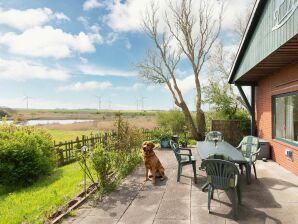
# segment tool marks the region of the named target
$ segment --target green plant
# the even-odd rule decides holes
[[[92,166],[96,172],[99,184],[102,189],[107,189],[112,183],[113,185],[113,180],[112,176],[115,175],[116,169],[117,155],[115,151],[110,151],[105,149],[105,148],[102,144],[98,144],[93,151],[90,156],[92,164]]]
[[[157,122],[159,126],[165,128],[170,129],[173,134],[178,134],[183,133],[184,129],[184,128],[186,125],[184,116],[182,112],[178,110],[172,110],[168,112],[163,112],[157,113],[156,118],[157,116]]]
[[[105,144],[100,144],[96,146],[94,150],[91,154],[91,160],[92,166],[96,172],[99,182],[101,186],[98,196],[102,196],[106,192],[113,188],[117,182],[127,175],[141,162],[142,158],[140,147],[144,138],[141,130],[134,128],[130,127],[127,121],[123,120],[120,114],[118,114],[114,125],[116,130],[114,134],[108,140]]]
[[[178,140],[180,145],[183,147],[187,147],[187,146],[189,142],[189,131],[188,133],[187,128],[185,125],[184,130],[184,132],[179,135],[179,140]]]
[[[39,178],[40,176],[51,173],[51,172],[55,166],[55,156],[53,142],[50,135],[43,130],[30,127],[18,127],[14,125],[5,125],[0,125],[0,184],[9,185],[26,185],[31,184]]]
[[[152,138],[153,143],[154,142],[158,142],[162,140],[166,140],[171,139],[172,135],[172,133],[170,129],[168,128],[160,128],[153,130],[151,134]]]

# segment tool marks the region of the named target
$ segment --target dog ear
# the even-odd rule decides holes
[[[152,142],[150,142],[147,144],[151,146],[149,147],[153,150],[155,146],[156,145]]]
[[[145,147],[148,143],[148,141],[144,141],[142,145],[142,147]]]

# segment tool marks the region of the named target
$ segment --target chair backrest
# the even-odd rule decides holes
[[[235,164],[229,161],[217,159],[207,159],[202,162],[201,167],[206,170],[207,176],[207,182],[217,189],[223,189],[233,188],[237,186],[238,184],[239,173],[238,169]]]
[[[207,157],[207,159],[218,159],[222,160],[233,161],[231,160],[233,159],[228,156],[222,154],[218,154],[217,153],[213,154],[209,154]]]
[[[221,132],[217,131],[212,131],[208,132],[205,138],[205,141],[212,141],[216,140],[221,141],[225,140],[223,138],[223,134]]]
[[[181,160],[181,155],[178,153],[180,153],[180,149],[178,144],[172,140],[170,140],[170,144],[171,148],[173,151],[175,155],[178,162],[182,161]]]
[[[251,154],[256,153],[259,147],[259,141],[257,137],[253,136],[246,136],[246,138],[245,136],[241,142],[241,151],[244,157],[249,158],[250,158]],[[256,159],[257,154],[252,156],[252,161],[254,162]]]

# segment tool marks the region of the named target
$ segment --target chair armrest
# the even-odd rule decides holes
[[[191,149],[187,148],[180,148],[180,152],[181,150],[188,151],[191,156],[192,154]]]
[[[191,155],[190,154],[178,153],[177,152],[178,155],[183,156],[188,156],[190,161],[191,161]]]
[[[241,150],[242,143],[241,143],[236,147],[235,148],[239,150],[240,148]]]
[[[261,149],[261,146],[256,152],[251,154],[250,157],[250,161],[253,162],[255,161],[256,159],[253,161],[252,158],[253,156],[259,154],[259,153]]]

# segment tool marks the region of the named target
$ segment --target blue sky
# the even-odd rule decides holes
[[[149,0],[114,0],[62,0],[36,0],[32,1],[16,0],[0,1],[0,106],[17,107],[26,107],[25,95],[31,97],[29,101],[29,108],[98,108],[97,95],[102,97],[101,109],[127,109],[134,110],[141,105],[140,99],[144,98],[144,109],[169,109],[173,107],[172,99],[167,90],[164,86],[155,86],[145,83],[138,78],[134,65],[143,58],[147,49],[154,46],[147,37],[139,28],[142,12]],[[236,49],[235,40],[231,33],[231,28],[237,15],[244,11],[246,6],[245,1],[229,0],[223,24],[223,32],[221,36],[225,43],[227,48]],[[194,96],[191,69],[185,61],[179,66],[178,79],[190,108],[194,106]],[[202,82],[208,78],[203,74]]]

